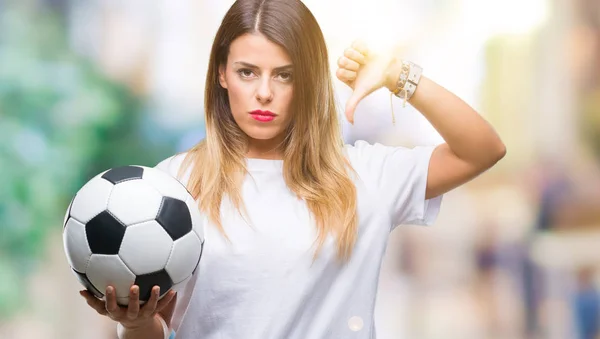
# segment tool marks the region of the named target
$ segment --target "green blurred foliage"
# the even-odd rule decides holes
[[[26,304],[26,279],[35,267],[43,264],[44,241],[50,232],[61,232],[62,219],[71,198],[84,183],[99,172],[109,168],[128,164],[153,165],[171,151],[170,145],[150,145],[147,139],[149,123],[143,121],[142,102],[133,96],[125,87],[110,81],[90,63],[69,51],[64,17],[33,1],[4,3],[0,12],[0,320],[12,316]]]

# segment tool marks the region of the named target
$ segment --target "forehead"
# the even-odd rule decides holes
[[[230,47],[228,59],[229,63],[241,61],[253,64],[263,68],[276,68],[284,65],[291,64],[291,60],[285,49],[278,45],[268,40],[264,35],[258,34],[244,34],[233,41]]]

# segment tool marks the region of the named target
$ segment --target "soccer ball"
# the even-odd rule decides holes
[[[178,180],[158,169],[139,166],[125,166],[111,169],[99,174],[87,182],[77,193],[69,205],[64,219],[63,232],[63,243],[67,259],[73,272],[82,285],[98,298],[103,298],[107,286],[112,285],[116,290],[119,305],[127,305],[130,287],[134,284],[139,286],[139,296],[142,303],[148,301],[153,286],[159,285],[161,298],[171,289],[176,291],[183,287],[198,267],[204,243],[203,222],[198,208],[192,196]]]

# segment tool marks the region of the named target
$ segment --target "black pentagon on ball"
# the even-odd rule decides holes
[[[88,222],[85,226],[88,243],[93,254],[99,254],[114,255],[118,254],[126,229],[124,225],[107,211],[103,211]]]
[[[164,295],[173,285],[173,283],[170,277],[164,269],[153,273],[142,275],[137,276],[134,284],[139,287],[139,292],[140,300],[147,301],[150,299],[151,293],[154,286],[160,286],[160,295]]]
[[[191,215],[186,203],[180,200],[169,197],[163,197],[162,203],[157,216],[156,221],[164,228],[174,241],[182,237],[192,231],[192,224]]]
[[[84,287],[91,293],[98,298],[102,298],[104,296],[90,281],[84,273],[76,272],[78,271],[73,270],[77,278]]]
[[[102,178],[114,184],[117,184],[125,181],[138,179],[142,179],[143,173],[143,168],[136,166],[124,166],[122,167],[117,167],[109,170],[101,176]]]

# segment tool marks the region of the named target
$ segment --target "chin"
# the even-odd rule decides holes
[[[252,139],[259,140],[270,140],[276,138],[282,131],[281,129],[272,127],[267,127],[250,126],[242,129],[246,135]]]

